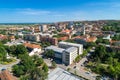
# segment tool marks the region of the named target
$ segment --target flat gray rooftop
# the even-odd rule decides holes
[[[64,51],[70,52],[72,52],[78,49],[75,47],[69,47],[71,48],[68,48]]]
[[[75,43],[65,42],[61,41],[60,43],[59,41],[59,44],[63,44],[67,45],[78,46],[79,47],[84,45]]]
[[[70,73],[61,68],[57,68],[54,70],[50,73],[49,72],[48,79],[49,80],[85,80],[83,79],[78,77],[73,75],[73,74]]]
[[[60,48],[56,46],[51,45],[51,46],[46,47],[45,49],[52,49],[54,51],[62,53],[65,49],[61,48]]]

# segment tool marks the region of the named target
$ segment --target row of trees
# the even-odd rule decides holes
[[[120,32],[120,22],[108,22],[102,29],[102,30],[107,31],[113,31]]]
[[[112,37],[113,40],[120,40],[120,35],[114,35],[116,36]]]
[[[102,75],[106,75],[111,77],[115,79],[115,80],[119,80],[120,78],[120,52],[112,49],[110,49],[100,45],[101,46],[96,47],[96,49],[92,56],[90,58],[90,62],[88,62],[92,64],[87,66],[91,68],[91,70],[92,70]]]
[[[51,43],[47,42],[41,42],[41,45],[43,48],[51,45]]]
[[[7,59],[7,54],[19,57],[20,53],[21,54],[27,53],[27,49],[22,45],[12,46],[8,47],[10,46],[6,46],[1,43],[0,44],[0,61],[3,62],[9,62],[10,59]]]
[[[14,56],[19,57],[20,54],[24,54],[28,52],[26,48],[22,45],[15,45],[11,46],[4,46],[5,49],[9,55],[13,55]]]
[[[97,45],[99,43],[110,44],[110,41],[106,39],[98,38],[96,41]]]
[[[6,61],[7,52],[4,47],[5,46],[0,45],[0,61],[3,61],[1,62]]]

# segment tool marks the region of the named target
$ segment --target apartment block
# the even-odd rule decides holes
[[[38,41],[36,42],[40,41],[40,37],[39,34],[25,34],[24,37],[25,40],[32,41]]]
[[[47,26],[48,25],[44,24],[40,26],[39,27],[41,32],[44,32],[48,30]]]
[[[40,35],[40,41],[43,42],[48,42],[52,44],[53,45],[57,45],[58,43],[58,39],[56,38],[51,37],[48,35],[44,36],[46,35]]]

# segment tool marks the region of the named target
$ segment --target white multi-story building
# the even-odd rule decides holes
[[[49,46],[44,49],[46,50],[53,50],[55,55],[55,58],[60,59],[62,62],[63,63],[67,65],[72,64],[75,59],[78,55],[78,48],[76,47],[70,47],[66,49],[60,48],[56,46]]]
[[[72,64],[75,59],[76,58],[78,54],[77,55],[78,51],[77,53],[77,48],[75,47],[71,47],[63,51],[62,60],[62,62],[66,64],[67,65]]]
[[[44,24],[39,27],[41,32],[44,32],[48,30],[47,26],[48,25]]]
[[[66,48],[75,47],[79,50],[77,50],[78,54],[82,54],[83,52],[83,45],[81,44],[72,43],[66,42],[61,42],[63,41],[59,42],[58,46],[61,48],[68,49]]]

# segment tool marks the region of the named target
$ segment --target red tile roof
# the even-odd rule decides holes
[[[0,34],[0,40],[8,39],[7,38],[7,36],[5,35]]]
[[[17,80],[17,78],[10,74],[11,73],[7,70],[5,70],[1,72],[0,75],[0,80]]]
[[[68,29],[64,29],[66,30],[62,30],[61,33],[70,33],[72,31]]]
[[[97,37],[93,36],[94,37],[90,37],[86,39],[86,42],[95,42],[97,39]]]
[[[97,39],[97,37],[93,36],[86,35],[84,36],[78,36],[71,38],[74,39],[82,39],[86,41],[87,42],[95,42]]]
[[[15,36],[10,36],[9,39],[15,39]]]
[[[66,36],[58,38],[58,40],[63,40],[61,41],[68,40],[68,38],[69,37]]]
[[[24,46],[30,48],[41,48],[41,46],[36,44],[26,43],[24,43]]]

